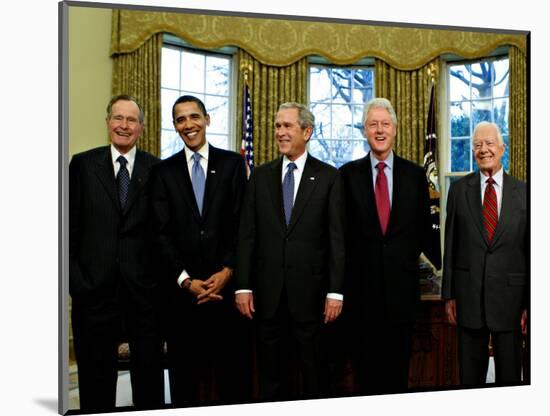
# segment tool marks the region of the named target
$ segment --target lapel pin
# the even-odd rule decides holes
[[[313,180],[311,181],[315,180],[315,177],[310,177],[310,180]]]
[[[217,172],[215,170],[211,170],[210,172],[211,174],[215,174]]]

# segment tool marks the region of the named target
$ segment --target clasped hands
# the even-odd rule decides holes
[[[220,271],[214,274],[206,280],[196,279],[192,279],[188,290],[195,298],[197,300],[197,304],[201,304],[213,301],[219,301],[223,300],[223,296],[220,294],[223,289],[232,276],[232,269],[225,267]]]

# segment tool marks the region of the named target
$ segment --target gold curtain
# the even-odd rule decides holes
[[[128,53],[119,53],[113,54],[113,70],[112,95],[128,94],[136,98],[145,111],[145,127],[144,132],[138,142],[138,148],[160,157],[161,110],[160,101],[160,68],[163,33],[156,33],[136,50]]]
[[[239,67],[238,80],[238,97],[237,124],[238,138],[237,148],[241,147],[242,118],[244,85],[245,75],[247,76],[252,105],[254,160],[256,166],[274,159],[279,155],[274,135],[274,121],[277,110],[280,104],[291,101],[302,103],[307,103],[307,78],[308,72],[307,59],[303,58],[291,65],[280,67],[265,65],[257,60],[244,50],[239,48],[237,58]]]
[[[358,23],[346,23],[331,21],[315,21],[281,17],[266,18],[247,15],[239,16],[195,10],[186,10],[181,13],[133,10],[117,10],[113,28],[112,53],[127,53],[136,49],[154,34],[161,32],[171,33],[198,47],[209,49],[232,44],[250,53],[256,60],[269,65],[286,66],[310,55],[321,55],[335,65],[350,65],[367,56],[381,59],[396,68],[404,70],[418,69],[442,54],[451,53],[470,59],[483,57],[498,47],[504,45],[514,45],[523,50],[527,49],[525,32],[494,33],[477,31],[405,27],[401,25],[377,24],[370,22]]]
[[[391,102],[396,112],[398,120],[397,136],[394,148],[398,155],[421,165],[423,161],[428,112],[432,80],[432,76],[439,74],[440,70],[440,60],[438,58],[417,70],[405,71],[397,69],[378,59],[375,60],[375,96],[386,98]]]
[[[518,179],[527,180],[527,87],[526,81],[527,69],[526,53],[512,45],[509,50],[510,80],[509,84],[510,88],[509,95],[510,104],[509,111],[509,140],[510,174]]]

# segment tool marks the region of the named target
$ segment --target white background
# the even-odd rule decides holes
[[[57,409],[58,341],[58,3],[52,0],[22,0],[4,4],[0,19],[1,42],[0,83],[1,122],[0,205],[0,383],[0,415],[54,415]],[[303,402],[132,413],[137,415],[258,414],[271,414],[307,412],[385,415],[390,414],[432,415],[547,414],[550,400],[547,291],[549,274],[543,260],[548,256],[545,236],[548,228],[543,204],[550,189],[544,167],[548,165],[547,107],[549,68],[547,47],[550,36],[544,2],[463,0],[459,2],[401,0],[380,2],[297,0],[258,1],[244,0],[190,0],[186,1],[152,0],[110,2],[304,16],[310,16],[524,30],[532,31],[531,80],[531,159],[532,267],[532,385],[523,387],[440,392]]]

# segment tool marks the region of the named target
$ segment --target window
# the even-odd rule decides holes
[[[339,167],[348,161],[357,159],[366,155],[369,149],[368,144],[362,133],[362,115],[364,104],[373,97],[374,85],[374,72],[372,67],[341,67],[321,65],[311,65],[309,76],[309,97],[310,109],[316,117],[316,125],[309,146],[309,152],[314,156],[334,166]]]
[[[505,170],[509,169],[509,154],[508,150],[509,136],[508,122],[509,112],[509,62],[507,57],[497,57],[469,63],[452,63],[447,66],[448,116],[447,134],[448,140],[445,158],[446,165],[445,186],[447,190],[452,181],[472,171],[478,170],[472,151],[471,142],[474,127],[481,121],[495,122],[500,128],[506,147],[502,162]]]
[[[207,138],[212,145],[225,149],[232,149],[233,140],[231,140],[233,131],[231,99],[232,95],[231,82],[231,55],[207,52],[183,47],[171,43],[181,43],[176,40],[165,44],[162,50],[161,75],[161,158],[166,158],[179,151],[183,148],[183,142],[174,129],[172,121],[172,106],[179,96],[188,94],[196,96],[204,102],[208,113],[210,114],[211,122],[207,132]]]

